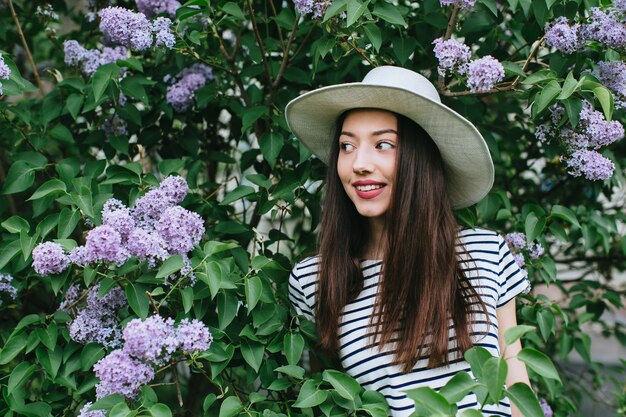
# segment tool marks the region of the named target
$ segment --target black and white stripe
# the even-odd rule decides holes
[[[428,386],[437,390],[447,383],[458,371],[470,371],[469,364],[456,356],[454,329],[450,328],[449,366],[432,369],[427,368],[427,358],[420,359],[410,373],[402,373],[400,367],[391,364],[394,351],[393,343],[387,345],[381,350],[372,344],[370,320],[378,289],[381,261],[366,260],[361,263],[364,280],[363,289],[355,301],[347,305],[341,314],[339,329],[340,358],[345,371],[356,379],[367,389],[377,390],[386,397],[392,416],[409,416],[414,410],[413,401],[407,398],[404,392],[422,386]],[[504,305],[517,295],[530,289],[525,273],[516,264],[503,238],[494,232],[483,229],[466,229],[459,232],[458,254],[469,280],[483,300],[491,323],[490,327],[480,313],[472,323],[472,336],[476,345],[486,348],[492,355],[499,355],[496,309]],[[319,257],[310,257],[295,265],[289,280],[289,296],[297,314],[313,321],[316,304],[316,291],[318,276]],[[486,405],[483,411],[487,416],[510,416],[510,403],[506,399],[497,405]],[[477,399],[471,392],[459,404],[459,410],[477,407]]]

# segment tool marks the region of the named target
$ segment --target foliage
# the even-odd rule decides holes
[[[444,102],[475,123],[488,142],[497,169],[494,190],[478,204],[457,214],[462,223],[525,234],[527,243],[547,248],[544,256],[531,256],[530,247],[519,251],[536,289],[548,285],[561,291],[561,300],[531,294],[519,302],[518,320],[524,324],[509,335],[509,342],[521,337],[526,347],[519,356],[528,366],[536,393],[548,400],[558,417],[576,412],[580,390],[606,383],[601,367],[590,355],[590,324],[626,345],[625,326],[605,320],[603,313],[623,306],[624,290],[613,285],[613,275],[626,269],[626,242],[619,196],[626,159],[623,140],[601,150],[615,165],[613,176],[602,182],[569,175],[572,145],[555,133],[552,141],[537,141],[534,127],[549,122],[559,103],[566,113],[550,129],[576,128],[585,99],[608,120],[623,120],[623,109],[614,104],[620,96],[591,74],[601,61],[621,61],[624,47],[591,40],[570,54],[544,44],[544,25],[560,16],[583,23],[595,6],[610,7],[597,1],[485,0],[442,6],[439,1],[333,0],[318,17],[298,12],[292,2],[246,0],[241,2],[195,0],[152,13],[172,20],[175,43],[171,51],[155,31],[155,46],[124,51],[125,58],[106,61],[101,30],[90,14],[110,5],[108,1],[89,2],[89,11],[70,1],[55,0],[42,9],[36,2],[10,1],[0,6],[0,48],[10,75],[1,79],[4,96],[0,96],[0,211],[1,217],[0,272],[12,276],[18,299],[2,294],[0,334],[0,412],[7,415],[76,415],[89,401],[112,416],[235,415],[388,415],[383,396],[362,389],[354,379],[338,370],[316,353],[313,323],[291,316],[286,282],[295,258],[314,250],[324,166],[290,135],[283,114],[286,103],[302,91],[342,82],[360,81],[372,65],[399,64],[422,72],[439,86]],[[71,338],[68,326],[81,302],[66,309],[72,284],[88,289],[98,285],[99,297],[114,288],[122,289],[126,302],[113,314],[120,330],[131,320],[157,314],[176,320],[199,319],[209,327],[213,340],[209,350],[181,353],[156,370],[155,379],[133,401],[116,394],[96,400],[94,365],[113,349],[98,343],[81,344]],[[179,205],[202,216],[206,232],[188,255],[196,285],[189,285],[182,254],[171,253],[154,264],[132,257],[120,265],[108,262],[73,263],[63,273],[39,276],[32,267],[32,251],[41,242],[54,241],[67,251],[84,244],[88,232],[101,225],[104,202],[114,197],[130,207],[168,175],[183,175],[191,190]],[[461,391],[476,390],[484,401],[497,401],[505,395],[537,416],[537,402],[526,386],[503,387],[506,366],[502,358],[487,358],[477,348],[467,353],[476,380],[460,373],[439,393],[424,388],[412,392],[418,415],[453,414]],[[506,78],[476,87],[457,62],[439,76],[432,42],[440,37],[461,39],[471,47],[475,62],[488,55],[500,61]],[[555,370],[548,357],[564,361],[574,349],[588,366],[588,381]],[[96,71],[84,70],[85,56],[68,63],[64,42],[71,40],[98,56]],[[114,4],[137,12],[140,2],[119,0]],[[323,365],[324,372],[310,371],[308,358]],[[557,271],[571,269],[569,283],[557,278]],[[624,392],[613,400],[624,409]],[[41,76],[29,64],[31,54]],[[15,26],[12,9],[24,35]]]

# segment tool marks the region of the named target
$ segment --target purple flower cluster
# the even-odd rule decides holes
[[[526,237],[524,233],[509,233],[504,236],[505,241],[516,250],[525,248],[527,243],[526,241]]]
[[[189,109],[193,104],[193,99],[196,91],[203,86],[209,81],[214,79],[211,67],[201,64],[195,64],[190,67],[180,72],[175,78],[177,81],[167,88],[166,101],[178,112],[183,112]]]
[[[541,398],[540,401],[540,405],[541,409],[544,414],[545,417],[553,417],[553,411],[551,407],[548,403],[544,398]]]
[[[589,102],[584,101],[580,116],[580,122],[582,126],[582,133],[588,137],[589,141],[588,146],[594,149],[609,145],[624,136],[624,127],[617,121],[606,121],[602,113],[593,109]]]
[[[118,347],[121,343],[121,333],[118,327],[118,322],[116,316],[116,311],[126,304],[126,299],[123,290],[117,287],[112,289],[106,294],[102,298],[98,298],[99,285],[95,285],[88,292],[86,305],[76,316],[69,325],[69,331],[71,339],[78,343],[84,344],[91,343],[98,343],[103,345],[108,348]],[[69,300],[66,294],[66,302]]]
[[[626,108],[626,63],[620,61],[618,62],[606,62],[602,61],[598,63],[598,69],[593,74],[599,79],[602,84],[612,91],[615,97],[615,108]]]
[[[6,293],[10,299],[14,300],[18,299],[17,298],[17,288],[12,285],[13,277],[8,274],[4,274],[0,273],[0,293]],[[0,297],[0,307],[2,304],[2,300]]]
[[[605,157],[598,152],[593,150],[583,149],[579,149],[574,152],[568,157],[566,162],[569,169],[568,173],[575,177],[582,176],[589,180],[605,180],[611,177],[613,174],[615,166],[611,160]]]
[[[438,69],[439,76],[445,76],[447,71],[456,72],[462,75],[465,71],[467,62],[470,60],[471,56],[470,48],[464,44],[452,39],[445,40],[442,38],[438,38],[433,41],[434,46],[434,52],[436,57],[439,62]]]
[[[115,394],[120,394],[129,399],[134,399],[138,394],[141,387],[151,381],[154,377],[154,370],[152,366],[133,358],[120,348],[113,351],[95,364],[93,369],[99,382],[96,386],[96,398],[100,399],[108,395]]]
[[[546,38],[546,43],[558,50],[567,53],[572,53],[582,48],[587,41],[597,41],[611,48],[622,49],[626,46],[626,22],[623,3],[621,2],[603,10],[597,7],[590,8],[590,13],[587,19],[581,23],[571,23],[563,16],[559,17],[545,26]]]
[[[324,14],[330,5],[332,1],[330,0],[294,0],[295,9],[301,14],[304,15],[311,13],[313,13],[313,18],[321,18]]]
[[[439,0],[442,7],[443,6],[456,5],[460,6],[461,9],[468,9],[472,8],[475,4],[476,0]]]
[[[152,25],[144,13],[137,13],[121,7],[108,7],[97,12],[100,18],[99,30],[102,32],[105,43],[124,46],[139,51],[145,50],[151,47],[154,42],[154,38],[153,33],[156,33],[157,41],[155,46],[165,46],[171,49],[176,39],[170,29],[171,20],[167,18],[159,17]]]
[[[118,136],[128,136],[128,126],[125,120],[120,117],[116,114],[108,118],[102,123],[101,128],[107,138]]]
[[[124,46],[110,47],[104,47],[102,51],[95,49],[86,49],[80,45],[76,40],[66,40],[64,43],[64,60],[67,65],[74,66],[81,65],[81,69],[85,75],[91,75],[101,66],[110,63],[114,63],[119,59],[126,59],[128,55],[128,51]]]
[[[156,230],[165,242],[166,246],[170,253],[183,254],[192,250],[196,243],[199,242],[205,230],[202,219],[198,214],[185,209],[179,206],[174,206],[167,209],[160,218],[156,226]]]
[[[70,259],[61,245],[53,242],[44,242],[35,247],[32,252],[33,263],[32,265],[36,272],[41,275],[56,274],[63,272],[70,263]]]
[[[176,11],[181,5],[177,0],[136,0],[136,4],[139,11],[145,15],[150,18],[158,14],[165,13],[172,17],[175,17]]]
[[[546,41],[547,45],[555,47],[557,50],[568,53],[572,53],[582,48],[585,42],[581,37],[579,31],[580,25],[576,24],[570,25],[567,18],[561,16],[552,22],[547,23],[545,27]]]
[[[0,79],[3,79],[8,80],[11,73],[10,69],[6,64],[4,60],[4,58],[1,53],[0,56]],[[2,84],[0,81],[0,96],[3,95],[3,91]]]
[[[106,417],[107,413],[106,410],[97,410],[89,411],[89,408],[94,404],[91,402],[87,402],[81,409],[79,413],[78,417]]]
[[[509,246],[513,253],[514,259],[517,265],[521,268],[525,266],[524,252],[527,252],[532,259],[537,259],[543,255],[545,251],[541,244],[533,242],[528,244],[524,233],[509,233],[504,236],[504,239]]]
[[[202,351],[208,349],[213,339],[209,330],[204,324],[196,319],[190,321],[184,318],[176,328],[172,319],[154,315],[144,320],[134,319],[127,324],[123,332],[124,343],[122,348],[114,351],[102,359],[93,368],[100,381],[96,387],[97,398],[116,393],[131,399],[136,397],[142,385],[151,381],[154,377],[153,365],[161,365],[169,361],[174,353],[178,351],[193,352]]]
[[[467,84],[471,92],[482,92],[487,91],[493,88],[495,84],[503,79],[505,74],[502,64],[494,58],[489,55],[472,61],[467,64]]]

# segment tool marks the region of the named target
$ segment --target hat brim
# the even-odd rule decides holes
[[[336,123],[339,116],[347,110],[359,108],[374,108],[387,110],[406,116],[420,125],[431,137],[438,147],[445,165],[448,195],[454,208],[461,208],[469,206],[481,200],[491,189],[494,179],[494,168],[486,142],[472,123],[451,109],[444,105],[410,91],[396,87],[361,83],[357,82],[324,87],[304,94],[291,101],[285,109],[286,120],[293,133],[315,155],[324,162],[328,163],[331,142],[336,134]]]

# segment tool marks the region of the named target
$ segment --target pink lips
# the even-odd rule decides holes
[[[361,180],[355,182],[352,184],[355,188],[356,193],[360,198],[367,199],[372,199],[376,197],[382,193],[386,184],[369,180]],[[356,186],[365,186],[367,185],[381,185],[382,187],[376,189],[365,191],[359,190]]]

